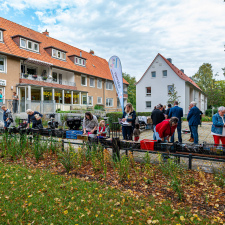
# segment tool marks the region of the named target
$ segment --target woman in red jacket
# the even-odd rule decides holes
[[[169,141],[169,139],[173,134],[174,133],[176,128],[177,128],[178,120],[178,118],[176,117],[172,117],[169,119],[167,119],[156,125],[155,129],[154,132],[155,130],[156,139],[159,140]]]

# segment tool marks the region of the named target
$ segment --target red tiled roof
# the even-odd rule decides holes
[[[104,59],[72,46],[33,30],[0,17],[0,28],[5,29],[3,35],[4,43],[0,43],[0,52],[12,55],[23,58],[31,58],[47,62],[53,64],[54,66],[90,75],[109,80],[113,80],[109,69],[108,62]],[[36,41],[40,42],[39,47],[40,52],[36,53],[22,49],[12,40],[12,36],[17,36],[15,35],[20,35]],[[60,60],[53,58],[43,49],[50,46],[55,46],[56,48],[64,50],[67,54],[66,61]],[[80,50],[82,53],[82,57],[87,59],[86,63],[86,67],[79,66],[74,64],[67,56],[74,55],[80,55]],[[129,83],[123,79],[123,83],[127,84]]]
[[[171,68],[179,77],[185,81],[189,82],[190,83],[201,91],[202,91],[198,85],[190,78],[175,66],[171,63],[164,57],[159,53],[157,55],[150,65],[141,78],[136,84],[141,80],[148,70],[157,57],[158,55],[162,57],[164,60]]]

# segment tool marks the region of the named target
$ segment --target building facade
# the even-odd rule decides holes
[[[94,107],[96,105],[100,105],[107,109],[113,108],[114,109],[119,108],[118,99],[109,68],[108,62],[104,59],[94,55],[94,51],[87,52],[50,37],[47,31],[40,33],[0,17],[0,89],[3,93],[3,104],[12,105],[12,95],[15,90],[19,96],[18,107],[18,112],[24,112],[29,108],[45,113],[54,112],[58,109],[65,110],[80,108]],[[126,92],[128,84],[124,79],[124,91],[125,89],[124,100],[126,102],[128,97]]]
[[[136,106],[138,112],[150,112],[155,108],[153,107],[160,103],[166,105],[171,96],[174,90],[177,91],[177,96],[179,96],[180,107],[182,107],[184,111],[184,115],[188,113],[188,108],[191,101],[197,102],[197,107],[204,112],[207,108],[207,97],[193,80],[186,75],[182,69],[180,70],[172,64],[172,59],[170,58],[167,59],[160,54],[158,54],[148,68],[140,80],[136,84]]]

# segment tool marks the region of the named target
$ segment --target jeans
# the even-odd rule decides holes
[[[157,133],[154,127],[154,132],[156,139],[154,140],[162,140],[160,137],[158,131]],[[165,136],[163,139],[165,143],[167,139],[166,138]]]
[[[190,131],[191,135],[191,138],[193,138],[193,135],[190,124],[189,126]]]
[[[181,144],[182,143],[182,139],[181,132],[182,124],[180,123],[179,122],[177,126],[178,140]],[[174,142],[174,133],[171,137],[171,142]]]
[[[156,137],[155,133],[155,129],[156,125],[153,125],[153,140],[157,140]]]
[[[124,141],[125,140],[132,140],[132,126],[122,126],[122,132]]]
[[[198,126],[190,126],[193,136],[194,140],[194,144],[198,144]]]
[[[4,128],[8,128],[9,127],[11,123],[7,123],[7,121],[4,121]]]

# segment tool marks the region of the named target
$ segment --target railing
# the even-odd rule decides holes
[[[46,76],[36,75],[27,74],[21,73],[20,76],[20,78],[32,80],[38,81],[42,81],[44,82],[58,84],[72,86],[76,86],[76,83],[74,82],[67,81],[63,80],[59,81],[61,80],[56,81],[58,80],[54,80],[54,78],[50,78]]]

